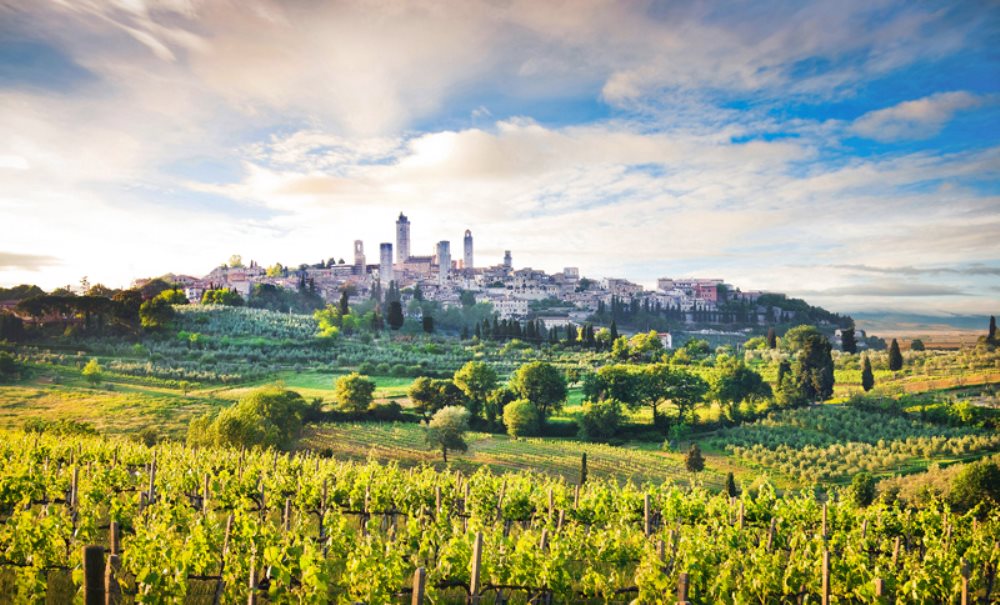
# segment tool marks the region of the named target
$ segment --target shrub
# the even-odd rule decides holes
[[[335,385],[334,397],[339,409],[346,411],[363,411],[369,408],[373,400],[373,395],[376,387],[375,383],[366,376],[356,372],[338,378]]]
[[[579,435],[581,439],[592,441],[606,441],[615,436],[622,420],[622,408],[621,403],[613,399],[601,401],[583,403],[583,411],[579,419]]]
[[[233,406],[222,410],[214,420],[209,415],[193,419],[188,429],[188,443],[194,445],[216,445],[238,447],[275,447],[283,449],[289,449],[301,430],[303,414],[308,406],[299,393],[273,386],[257,389],[241,399]]]
[[[966,466],[953,481],[949,501],[954,506],[962,510],[968,510],[981,503],[994,506],[1000,502],[1000,466],[995,462],[980,461]]]
[[[875,480],[871,474],[867,472],[862,472],[854,475],[849,490],[850,497],[857,506],[862,507],[867,507],[874,501],[876,494],[876,484]]]
[[[402,416],[402,406],[394,400],[386,403],[378,404],[373,405],[370,410],[373,418],[378,421],[387,422],[398,421]]]
[[[536,407],[529,401],[525,399],[520,399],[506,405],[503,412],[503,420],[509,434],[513,437],[518,437],[532,435],[537,433],[539,425],[539,416]]]

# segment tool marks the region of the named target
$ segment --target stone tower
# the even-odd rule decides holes
[[[357,275],[364,275],[366,270],[366,261],[364,252],[363,241],[361,240],[355,240],[354,245],[354,273]]]
[[[464,237],[464,269],[469,270],[473,269],[473,238],[470,230],[466,229]]]
[[[383,288],[387,288],[390,282],[394,279],[393,274],[393,243],[380,243],[380,250],[379,281]]]
[[[410,223],[407,217],[401,212],[396,222],[396,262],[402,264],[410,258]]]
[[[446,241],[440,241],[437,245],[437,253],[439,269],[439,283],[444,284],[447,280],[451,266],[450,242]]]
[[[503,265],[505,269],[509,270],[512,269],[512,256],[510,250],[505,250]]]

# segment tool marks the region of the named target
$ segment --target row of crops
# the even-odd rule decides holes
[[[692,603],[815,603],[825,593],[835,602],[874,602],[877,591],[901,602],[928,603],[954,602],[965,589],[971,598],[990,603],[1000,557],[1000,512],[958,515],[937,504],[914,510],[880,502],[864,509],[837,495],[824,504],[810,494],[778,496],[767,485],[734,499],[699,487],[589,481],[581,488],[558,478],[524,472],[495,475],[484,469],[471,474],[320,458],[263,451],[193,450],[173,443],[151,447],[104,439],[4,433],[0,443],[0,590],[17,602],[70,602],[81,587],[83,546],[103,545],[119,557],[115,578],[126,602],[161,603],[201,602],[244,603],[383,603],[409,601],[407,590],[418,567],[426,571],[426,600],[436,603],[466,603],[471,597],[506,602],[672,603],[683,576]]]
[[[824,406],[812,408],[775,411],[755,422],[723,430],[707,442],[713,447],[722,449],[749,463],[777,471],[806,483],[842,479],[861,472],[886,472],[898,470],[911,462],[943,457],[961,458],[1000,449],[1000,434],[966,428],[946,427],[908,418],[842,406]]]

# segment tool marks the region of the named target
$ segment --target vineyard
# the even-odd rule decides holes
[[[469,451],[452,462],[470,472],[483,465],[496,472],[533,470],[570,479],[578,477],[581,453],[588,453],[590,476],[606,478],[610,481],[655,481],[672,480],[685,483],[690,477],[678,456],[671,458],[660,452],[579,442],[574,440],[535,438],[513,440],[506,436],[472,432],[468,435]],[[410,423],[339,423],[318,425],[312,428],[304,442],[307,447],[328,451],[338,458],[393,460],[406,464],[433,463],[440,461],[440,453],[427,449],[424,427]],[[703,472],[700,478],[706,486],[722,488],[723,477],[713,472]]]
[[[913,419],[839,406],[825,406],[816,408],[777,411],[754,423],[723,430],[718,436],[707,440],[712,447],[722,449],[751,464],[773,470],[807,483],[847,478],[859,472],[883,472],[905,470],[907,465],[941,457],[959,459],[1000,449],[1000,437],[997,433],[938,426]]]
[[[960,516],[935,503],[915,511],[881,501],[863,509],[836,491],[825,504],[806,494],[779,497],[765,484],[733,499],[695,486],[590,480],[580,488],[562,479],[526,472],[497,476],[484,469],[471,474],[342,461],[306,453],[291,455],[268,451],[192,450],[173,443],[150,448],[129,442],[84,437],[62,438],[23,433],[4,433],[0,448],[0,591],[14,602],[82,602],[84,579],[106,571],[113,601],[152,603],[390,603],[394,602],[635,603],[762,603],[873,602],[880,598],[912,603],[993,602],[1000,551],[1000,514],[994,509]]]

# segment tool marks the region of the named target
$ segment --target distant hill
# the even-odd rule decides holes
[[[956,332],[965,332],[985,334],[989,323],[989,317],[984,315],[947,315],[943,316],[901,313],[887,311],[877,312],[860,312],[852,313],[858,328],[867,330],[869,333],[895,335],[903,334],[917,336],[924,334]]]

